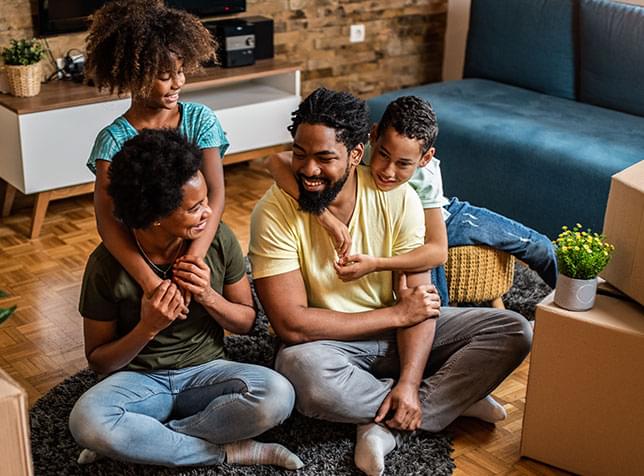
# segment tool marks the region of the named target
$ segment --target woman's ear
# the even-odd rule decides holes
[[[434,156],[435,152],[435,148],[434,147],[430,147],[430,149],[425,153],[421,159],[418,164],[420,167],[424,167],[426,165],[431,161]]]

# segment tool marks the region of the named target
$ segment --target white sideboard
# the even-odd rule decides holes
[[[0,95],[0,176],[7,184],[3,208],[3,216],[9,215],[16,189],[25,194],[37,194],[32,223],[31,238],[38,237],[49,200],[92,191],[94,178],[85,165],[97,132],[129,108],[130,98],[98,93],[94,88],[73,83],[59,81],[43,85],[41,93],[32,99]],[[291,139],[286,127],[290,122],[290,114],[300,102],[300,71],[296,65],[272,60],[262,60],[251,66],[235,68],[208,68],[202,73],[189,78],[182,90],[181,101],[204,103],[213,109],[219,118],[231,144],[225,164],[262,156],[268,152],[283,149]]]

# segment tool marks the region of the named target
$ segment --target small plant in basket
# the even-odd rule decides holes
[[[12,39],[9,46],[4,49],[1,54],[4,61],[8,81],[13,95],[21,97],[36,96],[40,91],[40,85],[42,77],[40,62],[44,55],[45,51],[41,43],[37,39],[21,40]]]
[[[43,58],[45,51],[41,43],[37,39],[23,40],[17,40],[14,39],[10,40],[10,46],[3,50],[2,55],[5,65],[18,66],[25,66],[38,63]]]
[[[605,235],[594,233],[589,229],[583,230],[583,226],[578,223],[571,230],[565,225],[554,243],[559,275],[555,292],[555,303],[569,310],[587,310],[593,307],[597,286],[597,277],[609,262],[615,247],[606,241]]]

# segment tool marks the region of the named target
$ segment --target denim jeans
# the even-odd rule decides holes
[[[532,330],[527,320],[513,311],[485,308],[441,308],[441,314],[437,321],[434,341],[419,393],[422,407],[421,429],[433,432],[442,430],[474,403],[486,396],[506,378],[523,360],[529,351],[532,337]],[[283,347],[278,351],[275,368],[292,382],[296,393],[296,408],[305,415],[324,420],[359,424],[372,422],[378,409],[399,375],[399,361],[395,331],[377,339],[349,342],[325,340]]]
[[[295,398],[293,387],[283,376],[268,368],[220,359],[184,369],[142,372],[120,371],[99,382],[80,397],[70,414],[69,425],[72,435],[79,445],[115,459],[137,463],[170,466],[210,464],[221,464],[225,458],[223,444],[256,436],[281,423],[291,414]]]
[[[467,202],[452,198],[446,208],[450,215],[446,222],[449,247],[472,245],[486,245],[498,250],[509,253],[524,262],[540,276],[546,284],[554,289],[557,277],[557,268],[554,248],[549,238],[517,222],[487,209],[473,206]],[[432,269],[432,282],[436,286],[444,306],[449,302],[448,289],[444,267]]]

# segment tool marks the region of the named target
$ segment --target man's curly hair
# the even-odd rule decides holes
[[[169,129],[147,129],[125,142],[122,148],[114,157],[108,172],[110,181],[108,192],[114,203],[114,215],[130,228],[145,229],[158,220],[167,216],[181,205],[183,198],[183,187],[198,171],[201,165],[202,153],[198,147],[190,143],[176,131]]]
[[[336,133],[336,140],[344,145],[350,153],[359,143],[366,143],[369,132],[370,122],[366,103],[347,92],[332,91],[325,88],[318,88],[307,97],[292,114],[292,123],[287,127],[294,138],[300,124],[321,124],[334,129]]]
[[[388,128],[393,127],[400,134],[408,138],[418,140],[422,142],[422,152],[423,156],[434,144],[438,133],[438,128],[436,116],[429,102],[417,96],[400,96],[389,104],[378,124],[376,132],[376,139],[379,139]]]
[[[92,15],[90,28],[86,43],[86,73],[99,89],[107,89],[112,93],[116,90],[119,94],[128,92],[145,97],[149,92],[154,80],[161,74],[169,72],[174,73],[174,61],[177,56],[183,60],[183,69],[187,73],[199,70],[203,62],[215,58],[215,42],[209,32],[196,17],[184,11],[166,7],[162,0],[113,0],[106,4]]]

